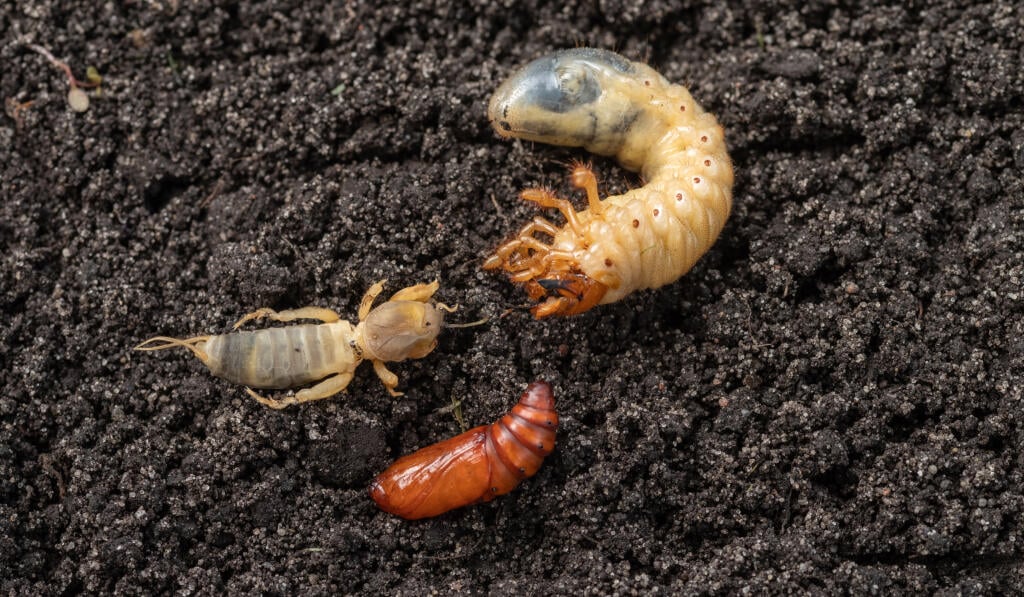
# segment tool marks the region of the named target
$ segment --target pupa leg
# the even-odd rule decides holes
[[[266,318],[276,321],[283,322],[289,322],[301,319],[310,319],[317,320],[327,323],[332,323],[337,321],[341,318],[337,313],[330,309],[311,306],[279,312],[269,308],[262,308],[245,315],[233,325],[233,329],[237,329],[248,321]]]
[[[328,398],[344,390],[353,378],[353,373],[344,373],[328,378],[309,388],[302,389],[293,395],[278,399],[263,397],[251,389],[246,388],[246,392],[257,401],[264,405],[274,409],[282,409],[291,405]]]

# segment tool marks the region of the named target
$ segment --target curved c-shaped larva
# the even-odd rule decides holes
[[[514,489],[523,480],[536,474],[544,459],[553,450],[558,423],[558,418],[550,385],[542,380],[530,384],[511,411],[491,425],[481,426],[449,439],[426,447],[399,459],[373,481],[369,490],[372,498],[382,510],[407,519],[417,519],[435,516],[469,504],[489,501]]]
[[[502,84],[490,100],[488,116],[498,135],[567,146],[580,146],[596,154],[614,156],[626,169],[639,170],[647,184],[620,195],[599,199],[595,174],[581,163],[572,167],[571,184],[586,191],[589,209],[577,212],[569,202],[544,189],[524,189],[522,198],[546,208],[557,208],[567,220],[561,228],[539,216],[521,229],[515,238],[500,246],[484,265],[484,269],[506,269],[513,281],[523,283],[532,300],[542,301],[532,309],[536,317],[578,314],[598,304],[614,302],[636,290],[659,287],[679,279],[712,246],[731,211],[733,172],[722,129],[713,115],[702,110],[684,86],[671,84],[653,69],[609,51],[587,48],[558,51],[527,64]],[[548,244],[537,237],[538,233],[552,238]]]

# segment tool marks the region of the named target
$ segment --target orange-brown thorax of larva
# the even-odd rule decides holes
[[[661,286],[677,279],[708,249],[721,230],[731,208],[732,166],[726,151],[722,129],[712,115],[703,111],[684,87],[671,84],[653,69],[604,50],[581,48],[558,52],[536,60],[515,73],[497,89],[489,105],[489,118],[498,134],[559,145],[578,146],[602,155],[614,155],[625,168],[640,171],[647,184],[624,194],[600,200],[590,168],[576,164],[571,179],[575,186],[587,192],[589,209],[576,212],[569,203],[540,188],[524,190],[523,198],[548,208],[559,208],[567,222],[559,229],[540,218],[523,228],[517,238],[502,246],[485,264],[486,270],[504,266],[515,282],[525,282],[531,298],[545,301],[533,310],[537,316],[574,314],[586,310],[584,303],[611,303],[638,289]],[[547,246],[533,236],[536,232],[553,237]],[[566,279],[586,294],[567,292]]]

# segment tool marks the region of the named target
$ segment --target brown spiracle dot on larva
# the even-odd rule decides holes
[[[486,260],[484,269],[504,269],[538,303],[532,310],[536,317],[580,314],[599,304],[612,303],[637,290],[664,286],[685,274],[715,241],[731,212],[733,172],[721,127],[712,114],[703,111],[684,86],[672,84],[650,67],[605,50],[580,48],[556,52],[531,62],[512,75],[494,93],[487,112],[494,129],[500,136],[582,148],[599,155],[614,156],[627,169],[639,171],[646,184],[622,194],[601,199],[595,175],[588,166],[576,162],[569,181],[586,194],[587,209],[577,211],[569,201],[544,188],[525,189],[521,197],[545,209],[558,209],[565,221],[561,227],[542,217],[536,218]]]

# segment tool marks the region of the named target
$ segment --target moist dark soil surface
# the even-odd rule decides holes
[[[6,594],[120,593],[425,594],[429,591],[503,594],[813,592],[973,594],[1020,591],[1024,557],[1024,112],[1024,8],[1013,2],[808,3],[570,2],[552,6],[449,2],[373,7],[356,2],[60,1],[0,1],[0,248],[0,588]],[[514,68],[550,51],[583,44],[618,50],[688,88],[724,125],[736,172],[733,213],[716,245],[682,280],[570,318],[533,321],[522,289],[479,266],[492,249],[538,213],[516,197],[524,187],[546,185],[584,205],[565,179],[565,164],[586,152],[497,139],[485,117],[488,95]],[[461,307],[448,321],[490,320],[477,327],[446,330],[429,357],[392,365],[405,396],[391,398],[366,363],[342,396],[281,411],[266,409],[182,350],[143,354],[131,348],[149,336],[225,333],[239,316],[260,307],[326,306],[353,320],[363,291],[385,277],[391,290],[440,278],[439,300]],[[379,511],[365,489],[374,476],[400,455],[459,433],[454,400],[470,426],[493,422],[539,377],[553,383],[562,420],[557,447],[538,473],[507,497],[411,523]],[[83,82],[92,66],[103,79],[84,113],[69,109],[68,78],[30,43],[47,49]],[[609,159],[593,159],[603,193],[644,184]]]

